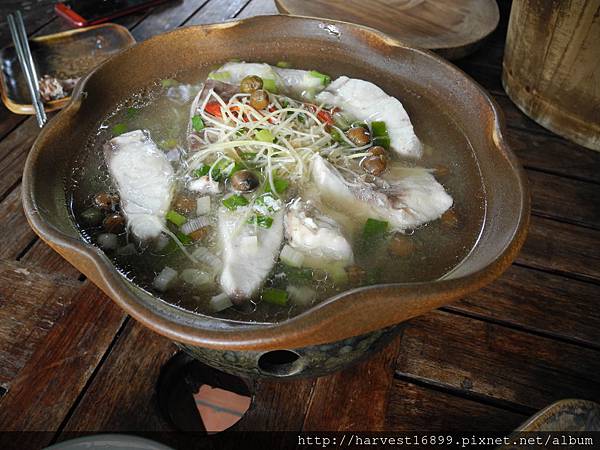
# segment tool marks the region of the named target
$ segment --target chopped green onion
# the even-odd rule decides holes
[[[314,272],[312,268],[296,268],[284,263],[282,266],[282,268],[286,275],[288,280],[301,283],[304,283],[312,281]]]
[[[177,239],[185,246],[190,245],[193,243],[193,239],[189,236],[181,232],[177,232],[179,233],[176,233]]]
[[[369,218],[366,222],[363,229],[363,238],[370,239],[382,236],[387,230],[388,226],[388,222],[384,221],[380,221],[375,219]]]
[[[383,136],[379,137],[375,137],[373,140],[373,145],[377,146],[381,146],[387,150],[389,150],[391,142],[389,136]]]
[[[233,166],[229,172],[227,173],[227,177],[230,177],[235,173],[241,170],[244,170],[245,168],[243,165],[238,162],[234,162]]]
[[[271,79],[264,79],[263,77],[263,89],[275,94],[278,93],[278,89],[276,85],[275,80]]]
[[[127,118],[131,119],[135,117],[137,115],[138,111],[139,110],[133,107],[129,107],[128,109],[127,107],[126,114]]]
[[[388,150],[390,146],[390,140],[385,122],[381,121],[375,121],[371,123],[371,130],[374,137],[373,142],[374,145],[378,145],[383,147]]]
[[[166,215],[166,219],[175,225],[179,227],[186,223],[187,221],[186,217],[176,212],[177,211],[169,210]]]
[[[269,303],[281,306],[286,306],[288,299],[288,295],[286,291],[281,289],[272,288],[264,289],[261,295],[261,299],[266,302]]]
[[[268,192],[258,197],[255,201],[255,206],[258,206],[257,210],[261,211],[261,210],[265,209],[270,212],[274,212],[280,209],[279,201],[270,193]]]
[[[260,129],[262,130],[257,130],[254,135],[255,139],[258,141],[271,143],[273,142],[275,138],[274,137],[270,131],[266,129]]]
[[[253,225],[268,229],[272,226],[273,220],[272,218],[264,215],[256,214],[258,215],[254,215],[247,220],[247,223]]]
[[[179,83],[174,79],[164,79],[160,81],[163,88],[167,88],[170,87],[175,86]]]
[[[195,177],[199,178],[207,175],[210,169],[210,166],[206,165],[202,165],[201,167],[197,169],[193,172]]]
[[[273,177],[273,184],[276,192],[274,193],[279,194],[281,194],[285,192],[289,185],[289,181],[285,180],[285,179]],[[271,185],[268,181],[266,184],[265,192],[269,193],[272,192]]]
[[[202,131],[203,130],[205,126],[203,121],[201,117],[197,115],[194,115],[191,120],[193,129],[198,132]]]
[[[313,70],[308,73],[312,76],[320,79],[323,85],[326,86],[331,83],[331,78],[329,75],[323,74],[317,71]]]
[[[229,197],[222,200],[222,204],[227,208],[232,211],[236,210],[237,208],[241,206],[245,206],[249,204],[248,200],[244,197],[240,195],[236,194],[234,194]]]
[[[119,124],[114,125],[111,130],[113,135],[116,136],[118,136],[126,132],[127,132],[127,127],[126,125],[122,123],[117,123]]]
[[[388,136],[387,127],[384,121],[374,121],[372,122],[371,123],[371,130],[374,137],[387,136]]]
[[[277,62],[276,66],[280,68],[285,68],[285,69],[293,67],[292,66],[292,64],[290,62],[286,61],[280,61],[278,62]]]
[[[209,73],[208,79],[210,79],[220,81],[228,81],[232,78],[230,72],[226,71],[222,71],[218,72],[214,71]]]

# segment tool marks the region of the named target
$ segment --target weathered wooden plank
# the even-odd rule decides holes
[[[17,262],[9,262],[0,260],[0,362],[0,384],[7,386],[25,364],[35,349],[43,340],[55,323],[60,320],[70,306],[75,294],[81,288],[80,284],[69,281],[59,276],[37,272],[33,268]]]
[[[277,8],[273,0],[253,0],[242,10],[238,17],[241,18],[245,18],[260,15],[267,15],[278,14]]]
[[[368,360],[335,374],[316,379],[303,429],[307,431],[343,431],[362,430],[377,431],[384,430],[387,401],[393,379],[394,368],[401,346],[401,337],[399,336],[388,346]]]
[[[299,380],[281,381],[258,380],[254,387],[254,396],[250,408],[243,417],[232,429],[236,431],[296,431],[302,429],[315,379],[300,379]]]
[[[527,174],[530,185],[532,201],[532,212],[541,216],[597,229],[600,228],[600,186],[589,182],[574,180],[528,169]]]
[[[71,416],[64,429],[64,433],[86,431],[102,431],[109,430],[117,432],[146,431],[172,431],[171,427],[163,419],[159,412],[155,394],[155,389],[161,367],[176,351],[174,344],[130,318],[111,351]]]
[[[577,398],[597,400],[600,395],[600,380],[597,376],[600,366],[600,351],[565,343],[446,312],[437,311],[410,321],[404,333],[397,368],[399,374],[467,393],[471,396],[493,400],[532,412],[562,398]]]
[[[19,115],[15,114],[11,112],[2,104],[0,104],[0,140],[1,140],[20,124],[26,120],[27,116]]]
[[[0,428],[6,431],[32,431],[57,430],[113,340],[125,317],[122,311],[93,285],[87,283],[75,296],[72,305],[56,323],[17,376],[10,384],[8,392],[1,400],[0,417]],[[24,433],[18,442],[19,448],[39,448],[47,445],[51,435],[44,433]],[[14,443],[9,435],[0,433],[0,441],[9,438],[9,442],[0,442],[0,448],[13,448]]]
[[[386,427],[387,431],[402,432],[462,432],[466,430],[470,433],[497,431],[498,432],[508,432],[513,430],[526,419],[527,416],[465,398],[434,390],[401,380],[395,380],[389,398],[389,404],[386,421]]]
[[[20,10],[23,15],[25,26],[28,34],[32,34],[38,29],[47,23],[55,19],[54,8],[55,0],[4,0],[0,5],[0,47],[3,47],[11,43],[11,37],[8,25],[5,18],[9,13],[13,13]]]
[[[133,29],[132,33],[138,42],[153,36],[173,29],[179,26],[195,13],[201,10],[209,0],[196,1],[198,0],[184,0],[176,4],[169,3],[159,6],[146,18],[137,26]]]
[[[207,4],[203,8],[188,19],[185,23],[185,25],[193,25],[215,23],[221,22],[235,18],[249,1],[250,0],[212,0]]]
[[[38,239],[19,261],[34,267],[36,271],[59,274],[69,279],[74,280],[78,279],[82,275],[79,271],[45,243],[41,240]]]
[[[600,296],[600,286],[592,283],[582,282],[524,267],[513,265],[496,281],[466,298],[446,308],[449,309],[492,320],[541,333],[600,348],[600,310],[597,303]]]
[[[600,183],[600,153],[586,149],[557,136],[548,136],[516,128],[509,128],[507,135],[509,144],[525,167],[550,173],[596,183]],[[518,111],[514,114],[524,115]],[[513,123],[511,118],[508,123]]]
[[[0,204],[0,216],[2,219],[0,222],[0,233],[3,237],[2,244],[0,248],[0,258],[11,259],[15,259],[20,253],[36,236],[28,224],[24,214],[21,202],[21,189],[19,185],[18,187],[11,191],[5,199]]]
[[[521,252],[516,261],[528,266],[581,279],[585,281],[592,281],[597,283],[600,279],[600,231],[575,226],[536,216],[532,216],[528,237]]]
[[[24,165],[28,152],[39,131],[35,118],[30,117],[14,130],[4,139],[0,143],[0,195],[9,193],[8,192],[21,178]]]

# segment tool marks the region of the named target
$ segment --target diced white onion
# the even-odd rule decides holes
[[[156,276],[153,282],[153,287],[161,292],[165,292],[177,277],[179,272],[167,266],[165,266],[161,272]]]
[[[97,236],[97,242],[100,247],[104,250],[115,250],[118,246],[118,239],[117,235],[110,233],[102,233]]]
[[[227,295],[228,294],[222,293],[214,296],[210,299],[209,304],[210,309],[214,312],[219,312],[224,310],[232,306],[232,302]]]
[[[155,250],[157,251],[161,251],[165,249],[169,243],[171,238],[162,232],[155,241]]]
[[[211,200],[210,196],[205,196],[197,198],[197,214],[198,216],[205,215],[209,213],[211,208]]]
[[[287,290],[290,300],[294,303],[300,306],[306,306],[312,303],[316,298],[317,293],[313,288],[306,286],[300,286],[288,285]]]
[[[181,226],[181,232],[188,235],[197,230],[206,226],[210,223],[209,219],[205,217],[199,217],[188,220],[185,224]]]
[[[205,247],[198,247],[192,254],[192,256],[202,263],[206,264],[215,272],[219,271],[222,266],[222,262],[220,258],[212,253]]]
[[[282,262],[289,266],[294,267],[302,267],[304,259],[304,255],[300,252],[285,244],[280,254],[280,258]]]
[[[137,253],[137,249],[133,243],[130,243],[126,245],[117,249],[117,254],[121,256],[128,256],[133,255]]]
[[[212,280],[210,275],[206,272],[196,269],[190,268],[182,271],[179,277],[182,281],[195,287],[199,287],[205,285],[210,284]]]

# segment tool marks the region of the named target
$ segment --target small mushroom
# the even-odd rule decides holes
[[[366,276],[366,271],[361,267],[357,265],[352,265],[345,268],[346,272],[348,276],[348,279],[351,284],[359,284],[365,280]]]
[[[255,174],[248,170],[241,170],[234,173],[231,178],[231,185],[234,190],[241,192],[248,192],[252,191],[258,187],[259,183],[258,179]]]
[[[109,233],[118,234],[125,230],[125,219],[121,214],[117,213],[113,213],[105,217],[103,221],[103,227],[105,231]]]
[[[369,156],[364,159],[361,163],[361,167],[368,173],[371,175],[378,176],[382,174],[386,170],[387,166],[387,162],[385,157],[379,156]]]
[[[354,144],[360,147],[368,144],[371,140],[369,131],[363,127],[359,126],[355,126],[357,127],[350,128],[346,133],[347,138]]]
[[[391,239],[388,247],[388,251],[392,256],[403,257],[408,256],[413,253],[416,247],[414,240],[409,237],[402,234],[398,233]]]
[[[187,215],[196,210],[197,203],[195,198],[187,195],[178,195],[175,200],[173,206],[174,210],[181,214]]]
[[[439,164],[435,166],[434,165],[435,176],[440,177],[446,177],[449,173],[450,171],[448,167],[448,166],[443,165]]]
[[[251,76],[247,76],[241,80],[240,92],[250,94],[258,90],[263,88],[263,80],[259,76],[253,75]]]
[[[190,233],[189,236],[194,242],[202,239],[206,237],[208,234],[210,230],[210,226],[207,226],[200,228]]]
[[[385,157],[386,155],[386,151],[384,147],[380,146],[372,146],[368,151],[372,156],[376,156]]]
[[[268,94],[265,90],[259,89],[251,93],[249,101],[250,105],[254,108],[258,110],[264,109],[268,106],[269,102],[269,98]]]
[[[105,192],[102,192],[97,194],[94,198],[94,204],[99,208],[103,210],[114,210],[118,205],[120,200],[119,195]]]
[[[442,224],[443,225],[450,228],[455,228],[458,224],[458,218],[456,213],[453,209],[449,209],[441,216],[441,220]]]

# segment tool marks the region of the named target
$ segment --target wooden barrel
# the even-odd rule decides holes
[[[504,57],[502,82],[507,93],[520,109],[541,125],[556,133],[588,148],[600,151],[600,0],[513,0]]]

